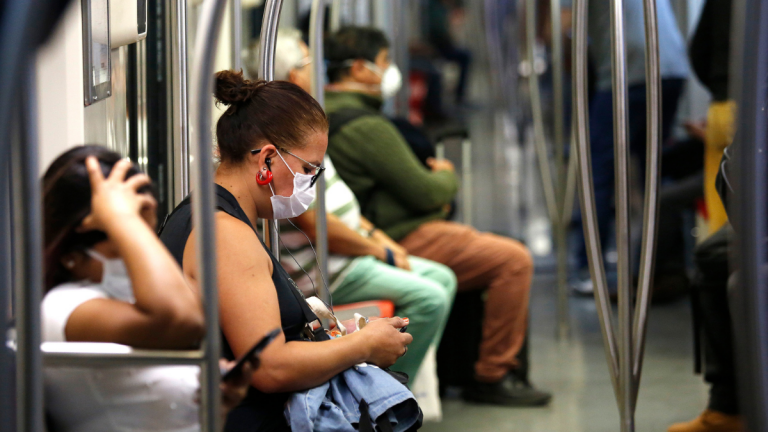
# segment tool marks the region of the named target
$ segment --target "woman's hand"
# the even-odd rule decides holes
[[[407,352],[407,346],[412,342],[413,338],[409,333],[401,333],[399,329],[404,327],[408,324],[400,317],[391,318],[372,320],[358,333],[366,342],[370,348],[370,353],[366,361],[380,367],[388,367],[392,365]]]
[[[226,381],[220,382],[222,415],[224,418],[229,412],[240,404],[247,394],[249,388],[252,375],[258,365],[252,365],[251,362],[245,362],[242,367],[241,372],[237,374],[232,378]],[[221,358],[219,362],[221,370],[228,370],[235,366],[236,362],[232,361],[229,362]]]
[[[152,182],[146,174],[137,174],[125,180],[126,172],[131,168],[131,162],[127,160],[122,160],[115,164],[108,178],[104,178],[100,165],[95,157],[88,157],[86,161],[92,192],[91,213],[83,220],[79,231],[99,230],[106,231],[109,223],[120,223],[124,218],[141,216],[142,212],[153,212],[157,204],[152,196],[137,191]]]

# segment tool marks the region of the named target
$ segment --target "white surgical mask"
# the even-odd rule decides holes
[[[106,257],[92,249],[87,249],[87,254],[93,258],[101,262],[103,267],[102,278],[100,285],[102,289],[115,299],[131,303],[135,303],[135,298],[133,293],[132,284],[125,265],[121,258],[111,259]]]
[[[374,63],[366,60],[366,66],[373,72],[381,78],[381,82],[380,87],[382,98],[387,99],[395,96],[402,86],[402,75],[399,69],[396,65],[391,63],[383,72],[380,67]]]
[[[270,188],[273,195],[270,199],[273,211],[273,219],[287,219],[296,217],[304,213],[315,199],[315,190],[311,185],[313,176],[305,174],[295,173],[290,167],[278,150],[278,155],[285,164],[288,169],[294,176],[294,182],[292,195],[287,197],[276,195],[270,182]]]

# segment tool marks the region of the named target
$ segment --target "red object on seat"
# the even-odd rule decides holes
[[[368,318],[372,318],[376,317],[381,318],[389,318],[394,316],[395,305],[391,301],[385,300],[376,300],[374,301],[370,301],[354,303],[342,305],[336,305],[333,307],[335,315],[341,320],[347,319],[351,319],[356,312]],[[345,317],[349,314],[349,318]]]

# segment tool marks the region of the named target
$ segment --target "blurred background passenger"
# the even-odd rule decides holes
[[[737,390],[732,321],[729,305],[728,280],[731,275],[728,261],[729,247],[735,234],[728,221],[725,204],[716,190],[716,178],[721,168],[728,163],[720,163],[724,152],[733,140],[736,103],[728,98],[730,45],[731,37],[731,0],[707,0],[703,7],[689,50],[690,59],[695,74],[710,92],[712,97],[705,122],[701,125],[705,144],[704,159],[704,184],[703,191],[708,219],[708,236],[696,249],[696,275],[693,282],[693,293],[694,321],[701,348],[697,354],[703,358],[704,380],[710,384],[709,401],[706,409],[696,418],[688,422],[675,424],[669,427],[669,432],[739,432],[744,430]]]
[[[611,76],[610,6],[608,0],[600,0],[589,5],[588,12],[589,51],[596,67],[596,91],[590,102],[589,126],[594,188],[601,244],[607,250],[611,224],[613,220],[614,172],[614,153]],[[626,0],[624,4],[624,20],[628,93],[628,134],[631,154],[640,162],[641,172],[645,170],[646,124],[645,48],[643,4],[641,0]],[[671,135],[679,100],[689,73],[685,44],[669,0],[658,0],[657,6],[662,94],[662,144]],[[581,223],[579,219],[577,265],[578,273],[573,284],[574,291],[581,294],[592,295],[593,285],[588,272],[588,264]],[[608,283],[615,286],[615,278]]]
[[[444,220],[458,188],[458,180],[450,161],[430,159],[430,169],[422,165],[396,128],[380,113],[386,71],[392,66],[387,38],[379,29],[347,26],[330,37],[326,51],[330,84],[325,96],[331,125],[328,152],[340,175],[356,195],[365,217],[402,245],[410,254],[445,264],[455,272],[458,280],[458,291],[484,289],[487,294],[482,342],[472,384],[465,388],[464,397],[475,401],[508,405],[541,405],[549,403],[550,394],[537,390],[512,372],[518,365],[518,355],[526,336],[530,284],[533,272],[533,262],[527,248],[517,241],[487,233],[481,233],[468,226]],[[358,116],[345,123],[337,123],[351,113]]]
[[[736,102],[729,99],[728,93],[731,26],[731,0],[707,0],[703,7],[689,50],[692,67],[697,77],[711,93],[712,100],[708,110],[705,129],[704,190],[708,216],[709,234],[717,232],[727,221],[726,211],[715,189],[715,181],[724,149],[733,141]]]
[[[150,179],[117,154],[100,146],[79,146],[61,155],[51,164],[43,178],[45,241],[45,284],[47,291],[42,303],[43,342],[112,342],[139,348],[168,349],[190,349],[196,347],[204,336],[203,315],[199,294],[187,284],[179,267],[154,233],[157,205],[151,191]],[[195,366],[156,366],[151,367],[79,368],[45,368],[46,408],[54,431],[160,430],[199,431],[198,406],[199,368]],[[230,409],[241,401],[248,383],[244,381],[235,385],[223,385],[225,408]]]
[[[279,219],[294,218],[306,211],[314,198],[314,184],[323,169],[321,165],[326,151],[328,126],[325,114],[317,102],[298,86],[282,81],[245,81],[241,72],[223,71],[216,74],[215,96],[218,103],[229,106],[217,123],[216,136],[221,162],[215,173],[218,282],[223,351],[228,359],[242,355],[268,331],[280,326],[283,332],[261,355],[261,368],[254,373],[249,393],[244,402],[229,414],[225,431],[289,431],[282,410],[292,393],[318,387],[354,365],[365,362],[387,368],[405,354],[412,339],[410,334],[398,331],[406,325],[401,318],[374,320],[360,331],[341,338],[331,339],[321,329],[314,329],[312,325],[317,319],[294,282],[258,236],[255,228],[258,218]],[[188,197],[172,212],[160,236],[191,281],[199,280],[190,202]]]
[[[360,204],[353,193],[336,172],[329,157],[325,157],[326,201],[328,226],[329,272],[326,276],[331,291],[334,304],[345,304],[373,300],[389,300],[395,304],[395,314],[409,318],[408,330],[414,338],[407,355],[398,360],[392,369],[404,372],[414,378],[429,347],[439,342],[450,312],[456,289],[456,278],[452,271],[444,265],[409,255],[405,249],[360,215]],[[278,32],[275,79],[289,81],[310,93],[310,64],[312,60],[298,30],[282,29]],[[321,280],[311,281],[309,275],[316,270],[316,257],[305,236],[289,223],[282,223],[281,236],[284,248],[280,261],[304,293],[311,293],[313,288],[322,289]],[[292,220],[311,240],[315,241],[316,213],[313,205],[310,210]]]

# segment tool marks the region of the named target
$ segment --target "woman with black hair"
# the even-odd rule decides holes
[[[117,154],[99,146],[81,146],[69,150],[54,161],[43,177],[44,210],[45,296],[42,302],[43,341],[48,342],[111,342],[139,348],[170,349],[191,349],[198,345],[204,334],[204,319],[199,295],[187,283],[179,267],[154,233],[156,202],[151,192],[151,180]],[[94,432],[135,430],[199,431],[198,406],[199,368],[195,366],[159,366],[155,367],[77,368],[45,368],[46,406],[54,430]],[[240,382],[222,386],[226,408],[230,409],[243,398],[250,373],[249,365]]]

